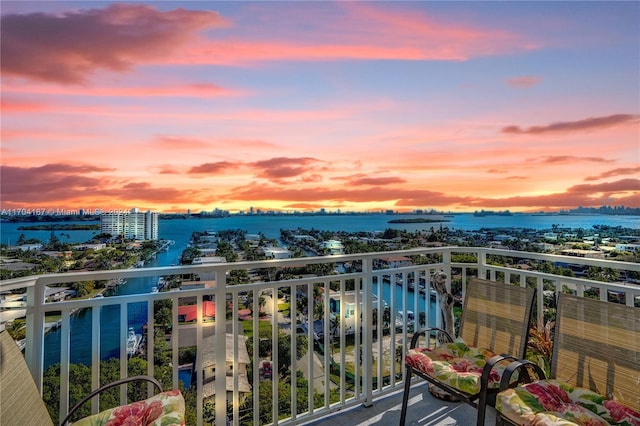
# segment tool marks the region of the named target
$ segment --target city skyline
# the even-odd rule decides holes
[[[582,207],[621,206],[640,208],[640,2],[204,2],[4,1],[0,4],[2,52],[1,209],[132,209],[168,212],[226,210],[279,210],[408,211],[423,209],[457,212],[482,210],[553,211]]]

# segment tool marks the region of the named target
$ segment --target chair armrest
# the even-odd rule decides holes
[[[481,379],[481,389],[488,389],[488,383],[491,371],[496,364],[502,361],[507,360],[518,361],[518,358],[512,355],[506,354],[499,355],[495,355],[488,359],[483,368]]]
[[[520,370],[518,379],[518,383],[528,383],[532,381],[532,377],[530,373],[532,368],[536,376],[535,379],[541,380],[546,378],[544,371],[535,363],[528,360],[518,360],[513,362],[507,367],[503,373],[500,384],[500,392],[510,387],[511,378],[516,371]]]
[[[479,396],[479,405],[484,406],[487,401],[487,396],[489,384],[489,380],[491,372],[494,366],[500,362],[506,360],[513,360],[515,361],[519,359],[514,356],[507,354],[503,354],[499,355],[495,355],[488,359],[483,368],[481,376],[481,384]]]
[[[423,328],[416,331],[413,335],[410,344],[410,349],[416,348],[418,341],[419,337],[424,334],[435,332],[444,335],[449,342],[454,342],[453,338],[443,329],[433,327]]]
[[[128,383],[133,382],[142,381],[146,381],[152,383],[158,391],[162,392],[162,387],[160,383],[154,378],[149,376],[142,376],[133,376],[125,378],[106,384],[95,390],[86,396],[75,405],[68,413],[60,423],[60,426],[66,425],[69,420],[74,413],[85,403],[95,396],[99,394],[108,389]]]

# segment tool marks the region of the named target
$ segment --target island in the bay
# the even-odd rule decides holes
[[[403,219],[396,219],[390,220],[386,223],[431,223],[450,222],[450,220],[441,218],[436,219],[432,218],[407,218]]]

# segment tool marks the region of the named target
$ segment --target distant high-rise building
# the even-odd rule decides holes
[[[144,212],[140,212],[136,207],[129,212],[120,211],[116,212],[101,213],[100,217],[101,229],[101,233],[109,234],[113,236],[121,236],[127,239],[142,240],[158,240],[158,213],[150,211]]]

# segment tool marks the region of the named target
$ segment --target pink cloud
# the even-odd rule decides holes
[[[206,190],[179,189],[167,187],[157,187],[147,182],[125,181],[107,176],[104,173],[116,171],[114,169],[89,165],[79,165],[59,163],[54,163],[36,167],[26,167],[0,166],[1,181],[0,186],[3,196],[2,204],[5,209],[14,206],[42,206],[51,207],[55,205],[94,207],[120,207],[130,205],[132,201],[153,204],[164,203],[168,200],[178,203],[211,202],[213,198]]]
[[[523,129],[518,126],[510,126],[502,128],[502,133],[513,134],[533,134],[556,133],[563,133],[580,131],[595,130],[608,127],[626,124],[637,124],[640,116],[628,114],[616,114],[610,116],[590,118],[571,122],[559,122],[544,126],[534,126],[527,129]]]
[[[58,197],[62,200],[72,194],[80,195],[79,190],[96,190],[105,183],[104,178],[94,174],[109,171],[113,171],[113,169],[88,165],[78,165],[55,163],[37,167],[17,167],[4,165],[0,166],[0,174],[2,178],[0,185],[4,200],[15,202],[30,202],[36,199],[52,200]]]
[[[229,25],[218,13],[209,11],[190,11],[183,9],[161,12],[147,5],[113,4],[103,9],[96,9],[68,12],[61,15],[38,13],[23,15],[5,15],[1,17],[2,33],[2,71],[4,75],[12,75],[67,84],[85,84],[88,75],[100,69],[124,72],[140,61],[164,56],[191,40],[195,32],[207,28]]]
[[[299,158],[293,158],[280,157],[267,160],[259,161],[250,164],[253,168],[257,170],[257,176],[259,177],[277,181],[288,178],[297,177],[309,172],[315,170],[317,165],[323,162],[314,158],[307,157]]]
[[[281,28],[271,39],[259,40],[257,34],[251,39],[227,39],[223,41],[210,40],[192,44],[167,61],[185,64],[225,64],[240,65],[268,61],[323,61],[346,60],[411,60],[462,61],[474,57],[526,50],[537,48],[536,44],[516,34],[450,21],[439,21],[422,12],[392,10],[359,2],[335,3],[336,8],[315,8],[311,6],[296,8],[272,18],[267,11],[257,11],[264,15],[262,19]],[[304,20],[308,23],[304,34],[288,32],[289,23]]]
[[[527,88],[532,87],[536,85],[541,81],[541,77],[529,76],[521,76],[517,77],[511,78],[506,81],[507,85],[517,88]]]
[[[358,59],[417,60],[465,60],[471,57],[515,51],[532,48],[532,43],[510,33],[448,22],[438,22],[422,13],[390,10],[363,4],[337,5],[344,13],[324,12],[330,19],[322,20],[322,14],[315,17],[315,25],[311,25],[303,40],[288,36],[283,29],[284,37],[265,40],[264,35],[250,39],[207,40],[196,35],[203,29],[228,27],[231,23],[216,12],[179,9],[163,12],[147,5],[113,4],[103,9],[73,11],[58,15],[36,13],[21,15],[12,14],[3,16],[2,67],[3,74],[66,84],[85,84],[89,76],[99,70],[122,72],[142,63],[167,64],[237,64],[267,61],[302,61]],[[129,96],[172,96],[173,89],[149,88],[131,88]],[[207,84],[199,96],[228,95],[229,91]],[[307,13],[307,8],[303,7],[292,13]],[[108,96],[103,89],[95,94]],[[190,87],[179,89],[190,93]]]
[[[202,140],[192,138],[168,136],[158,136],[156,140],[153,143],[157,148],[162,149],[177,150],[181,150],[204,149],[211,148],[210,143]]]
[[[91,87],[81,86],[64,86],[32,83],[27,84],[17,82],[2,88],[4,93],[13,93],[46,95],[113,97],[142,97],[146,98],[153,97],[192,98],[208,98],[228,96],[242,96],[249,93],[245,91],[227,89],[211,83],[201,83],[154,86],[111,86],[95,85]]]
[[[49,109],[49,106],[45,103],[20,99],[12,98],[5,95],[0,99],[0,105],[3,113],[40,113]],[[3,86],[3,92],[7,92]]]

